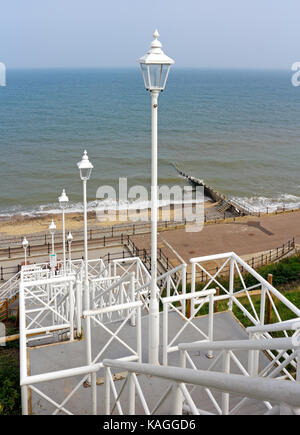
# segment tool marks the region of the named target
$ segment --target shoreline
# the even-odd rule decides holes
[[[44,234],[48,231],[48,227],[53,218],[58,231],[62,229],[62,213],[50,214],[52,213],[41,216],[27,216],[17,215],[12,218],[0,218],[0,239],[12,236],[24,236]],[[141,210],[138,214],[136,211],[128,209],[117,211],[111,221],[105,220],[101,221],[97,216],[95,211],[88,211],[88,226],[95,228],[103,228],[116,225],[138,223],[151,221],[151,208]],[[183,209],[182,204],[178,205],[171,204],[170,207],[166,206],[159,207],[158,212],[158,216],[160,221],[169,220],[174,220],[174,216],[183,215],[182,211]],[[65,213],[65,221],[66,231],[78,230],[82,230],[83,226],[83,213],[76,212]],[[216,206],[216,203],[209,201],[204,201],[204,209],[207,210]]]
[[[62,213],[46,214],[42,216],[27,216],[17,215],[13,218],[5,218],[0,219],[0,241],[12,237],[35,236],[48,234],[48,228],[51,221],[53,219],[57,228],[58,234],[62,229]],[[97,218],[96,211],[88,211],[88,229],[103,229],[115,226],[138,224],[151,222],[151,208],[142,210],[138,213],[129,209],[117,211],[115,219],[102,221]],[[212,225],[226,222],[230,223],[234,220],[242,221],[252,219],[258,219],[261,217],[270,217],[282,214],[288,215],[300,212],[300,209],[288,210],[278,212],[262,213],[258,216],[245,215],[245,216],[228,216],[223,220],[222,213],[216,220],[214,213],[219,203],[208,201],[204,201],[204,209],[207,215],[211,214],[212,218],[207,220],[206,225]],[[182,210],[182,204],[178,205],[171,204],[170,208],[165,206],[159,207],[158,214],[158,222],[171,221],[181,221],[177,216],[184,216]],[[65,221],[66,233],[69,231],[83,231],[83,213],[77,212],[65,213]]]

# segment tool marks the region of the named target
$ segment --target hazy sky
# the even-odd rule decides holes
[[[292,63],[300,60],[299,30],[300,0],[92,0],[0,0],[0,61],[5,62],[8,67],[136,67],[135,60],[146,52],[152,39],[153,30],[157,27],[166,53],[174,58],[178,67],[275,68],[290,69]]]

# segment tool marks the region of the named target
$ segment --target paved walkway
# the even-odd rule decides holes
[[[85,365],[85,342],[83,340],[71,343],[63,343],[30,349],[29,354],[31,369],[31,375],[70,368]],[[248,341],[248,335],[245,331],[229,312],[214,314],[214,340],[244,339]],[[72,390],[82,377],[77,377],[48,382],[36,386],[56,401],[61,402]],[[152,409],[164,392],[169,384],[167,381],[150,377],[140,376],[138,377],[150,409]],[[82,384],[66,406],[69,411],[78,414],[89,414],[91,410],[91,388],[84,388]],[[92,327],[92,334],[93,359],[108,340],[109,336],[106,331],[98,327]],[[33,392],[32,397],[32,408],[34,414],[50,414],[56,408]],[[129,355],[128,350],[115,340],[106,350],[100,359],[109,358],[115,359]],[[191,326],[186,328],[174,343],[190,342],[203,339],[201,335]],[[171,340],[185,323],[175,312],[169,315],[169,340]],[[207,359],[206,352],[190,352],[191,357],[198,369],[207,369],[214,360]],[[118,335],[130,346],[135,348],[136,336],[136,328],[127,324]],[[142,317],[142,333],[143,362],[147,361],[148,317]],[[197,388],[196,393],[197,401],[205,409],[214,412],[214,408],[203,389]],[[104,410],[104,388],[102,384],[97,387],[98,405],[98,413],[102,414]],[[194,320],[195,324],[207,334],[208,316],[202,316]],[[247,368],[248,351],[237,351],[236,354],[245,368]],[[169,353],[169,365],[179,366],[179,352]],[[262,352],[260,358],[260,366],[261,370],[269,361]],[[106,324],[113,332],[117,330],[121,323]],[[126,404],[125,409],[128,405],[128,394],[125,390],[121,402]],[[222,371],[222,359],[216,365],[214,370]],[[230,369],[232,373],[241,373],[233,363]],[[139,399],[137,399],[137,413],[143,413]],[[166,413],[170,412],[165,403],[159,413]],[[241,399],[236,396],[231,399],[231,407]],[[123,381],[114,382],[118,392],[122,386]],[[162,315],[160,321],[160,343],[162,343]],[[103,377],[103,369],[97,373],[97,378]],[[219,403],[221,402],[221,394],[216,392]],[[118,373],[123,371],[114,368],[113,373]],[[256,408],[256,413],[259,413],[259,408]],[[159,358],[162,360],[162,353]],[[219,354],[215,352],[215,357]]]
[[[213,224],[205,225],[201,232],[189,233],[182,229],[163,232],[157,241],[163,249],[165,254],[168,248],[164,243],[165,240],[173,249],[173,253],[169,248],[170,254],[170,259],[172,263],[178,264],[178,256],[175,255],[174,251],[187,262],[190,258],[195,257],[233,251],[240,256],[248,254],[253,254],[276,248],[294,237],[296,243],[300,243],[300,212],[294,212],[275,215],[266,215],[260,218],[256,217],[246,217],[237,219],[235,222],[230,221],[218,224]],[[141,249],[150,247],[150,235],[146,234],[145,235],[135,236],[132,238],[137,247]]]

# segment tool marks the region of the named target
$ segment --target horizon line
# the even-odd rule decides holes
[[[16,66],[10,67],[6,64],[6,70],[76,70],[125,70],[139,70],[139,66],[133,67],[135,66]],[[291,71],[291,66],[286,68],[280,67],[241,67],[233,66],[235,67],[207,66],[180,66],[174,68],[177,70],[226,70],[230,71],[234,70],[239,71],[243,70],[252,71]]]

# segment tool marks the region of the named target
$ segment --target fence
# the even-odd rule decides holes
[[[125,237],[128,235],[133,235],[151,232],[151,222],[136,222],[138,223],[124,224],[118,224],[116,225],[90,228],[88,231],[88,241],[101,241],[104,247],[108,240],[118,237]],[[22,242],[23,240],[23,235],[20,237],[1,238],[0,242],[1,244],[0,257],[11,258],[13,254],[23,254]],[[35,248],[47,247],[48,252],[50,252],[52,240],[50,234],[45,233],[43,234],[30,235],[26,236],[29,243],[27,252],[29,256],[33,253]],[[213,223],[221,222],[225,219],[231,219],[235,221],[236,217],[232,217],[232,213],[224,212],[214,213],[208,212],[210,213],[204,213],[204,223]],[[172,221],[158,221],[158,231],[181,228],[187,224],[187,219]],[[84,232],[80,230],[72,230],[73,240],[73,245],[77,242],[83,243],[84,238]],[[57,233],[54,237],[55,245],[62,246],[62,233]],[[256,214],[260,217],[260,211]]]
[[[281,259],[288,254],[295,250],[295,243],[294,238],[279,247],[264,253],[254,256],[246,261],[245,261],[251,268],[256,269],[265,265],[273,263]],[[209,279],[202,269],[196,273],[196,282],[205,282]],[[218,273],[220,266],[216,266],[205,269],[212,275]],[[222,268],[221,275],[229,275],[230,269],[229,265]],[[246,271],[242,265],[241,269],[241,273],[245,273]],[[192,275],[189,271],[187,279],[190,280]]]

